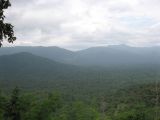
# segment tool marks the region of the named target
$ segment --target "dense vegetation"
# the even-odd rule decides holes
[[[155,120],[159,120],[160,117],[158,112],[160,109],[159,105],[160,99],[156,96],[160,93],[160,89],[156,89],[155,82],[159,82],[160,74],[160,68],[158,64],[143,64],[135,66],[129,66],[103,67],[93,67],[87,68],[64,64],[60,63],[41,57],[37,56],[27,53],[19,53],[17,54],[0,56],[0,90],[1,88],[0,97],[0,120]],[[156,87],[159,88],[160,84]],[[18,88],[14,87],[18,86]]]
[[[57,92],[48,92],[30,91],[25,92],[16,88],[9,94],[5,94],[1,91],[0,98],[0,119],[3,120],[155,120],[156,117],[160,118],[159,113],[157,117],[155,112],[160,110],[160,108],[155,105],[156,99],[155,101],[156,96],[155,87],[154,83],[149,85],[145,85],[133,86],[128,88],[122,89],[111,95],[106,95],[99,97],[95,96],[95,99],[91,98],[89,102],[85,101],[85,98],[80,100],[74,99],[74,95],[66,96]]]

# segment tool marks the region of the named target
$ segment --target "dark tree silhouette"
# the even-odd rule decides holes
[[[5,38],[9,43],[13,43],[16,39],[16,37],[14,35],[13,26],[9,23],[5,23],[4,19],[5,20],[4,10],[11,6],[11,4],[9,0],[0,0],[0,48],[2,45],[2,43]]]

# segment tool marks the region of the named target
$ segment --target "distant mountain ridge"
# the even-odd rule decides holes
[[[47,79],[52,78],[57,79],[62,77],[63,79],[63,75],[67,76],[67,74],[73,73],[77,71],[78,70],[76,66],[69,65],[61,63],[59,63],[49,59],[34,55],[30,53],[22,52],[23,53],[19,53],[11,55],[6,55],[0,56],[0,80],[10,79],[11,81],[11,78],[15,80],[16,79],[34,79],[33,77],[37,77],[35,79]]]
[[[124,45],[111,45],[113,46],[103,47],[94,47],[83,50],[77,51],[72,51],[57,47],[23,47],[5,48],[1,48],[0,51],[0,56],[2,55],[13,54],[22,52],[26,52],[39,56],[43,57],[62,63],[75,65],[86,66],[109,66],[124,65],[128,65],[147,64],[160,64],[160,47],[131,47]]]
[[[65,60],[66,59],[72,57],[74,54],[74,52],[61,48],[55,46],[51,47],[31,47],[27,46],[23,47],[18,46],[20,47],[5,47],[1,49],[0,50],[0,56],[3,55],[8,55],[18,53],[25,52],[29,53],[43,57],[47,58],[60,62],[64,62]]]

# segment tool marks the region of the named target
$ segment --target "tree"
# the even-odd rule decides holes
[[[7,102],[4,115],[4,120],[21,120],[21,116],[20,113],[21,111],[20,106],[20,102],[19,89],[17,88],[15,88],[12,93],[10,100]]]
[[[2,43],[4,39],[8,39],[6,40],[10,43],[13,43],[16,39],[16,37],[14,37],[13,25],[12,25],[9,23],[5,23],[4,18],[5,20],[4,10],[11,6],[11,4],[9,0],[0,0],[0,48],[2,45]]]
[[[71,107],[69,111],[69,115],[68,120],[99,120],[99,115],[97,111],[93,108],[87,105],[82,102],[75,102],[75,104],[74,102],[72,106],[71,104]]]
[[[0,120],[4,119],[2,118],[4,113],[4,110],[3,112],[5,103],[5,97],[1,94],[1,90],[0,93]]]
[[[55,117],[56,113],[62,106],[62,102],[61,97],[59,93],[53,93],[55,94],[50,94],[46,97],[45,98],[45,99],[38,102],[35,103],[37,104],[32,105],[32,107],[28,112],[26,118],[28,120],[52,120],[53,118],[54,117]],[[57,119],[55,118],[54,118],[54,120]]]

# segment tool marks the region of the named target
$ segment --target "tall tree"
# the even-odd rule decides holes
[[[13,43],[16,39],[15,35],[14,37],[13,25],[12,25],[9,23],[5,23],[4,19],[5,20],[4,10],[11,6],[11,4],[9,0],[0,0],[0,48],[2,45],[2,43],[5,38],[9,43]]]
[[[21,120],[20,111],[21,111],[20,108],[20,102],[19,93],[19,89],[17,88],[15,88],[12,93],[10,100],[7,102],[4,115],[4,120]]]

